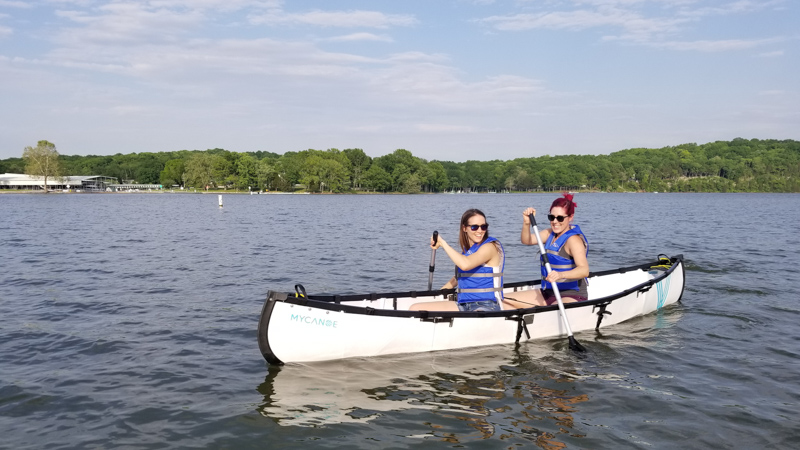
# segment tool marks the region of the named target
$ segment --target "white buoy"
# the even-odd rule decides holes
[[[222,195],[220,195],[222,194],[218,195],[219,205],[220,208],[223,208],[223,204]]]

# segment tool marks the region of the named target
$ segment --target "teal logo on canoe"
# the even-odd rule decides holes
[[[660,309],[663,307],[666,300],[668,296],[669,290],[670,281],[671,277],[667,277],[665,280],[660,281],[656,284],[658,299],[657,305],[656,309]]]
[[[332,328],[338,328],[338,321],[327,319],[323,319],[311,316],[306,316],[298,314],[290,314],[290,320],[295,322],[323,327]]]

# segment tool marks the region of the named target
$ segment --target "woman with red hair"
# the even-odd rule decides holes
[[[504,303],[511,308],[522,308],[554,304],[556,300],[552,283],[556,283],[563,302],[567,303],[587,300],[588,294],[585,278],[589,276],[589,267],[587,259],[588,249],[588,241],[578,225],[573,223],[576,204],[573,200],[573,195],[567,193],[552,203],[548,217],[550,228],[542,230],[539,233],[550,261],[552,272],[547,275],[543,257],[541,265],[542,280],[541,289],[516,292],[505,298]],[[526,245],[539,245],[536,237],[531,234],[531,225],[529,214],[537,214],[533,207],[523,210],[523,224],[521,234],[521,242]]]

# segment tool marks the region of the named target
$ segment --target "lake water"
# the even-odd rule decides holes
[[[267,289],[290,291],[299,282],[312,294],[425,289],[431,252],[426,242],[434,229],[455,244],[460,214],[469,207],[481,208],[508,255],[506,281],[539,278],[535,248],[520,245],[521,211],[528,205],[546,212],[556,194],[366,195],[223,195],[225,208],[219,209],[216,195],[165,194],[0,194],[0,448],[404,448],[408,446],[490,448],[795,448],[800,440],[800,345],[799,194],[578,194],[576,219],[590,239],[590,267],[596,271],[648,261],[661,254],[686,256],[686,291],[680,304],[599,332],[581,332],[575,336],[589,351],[583,356],[569,352],[564,339],[445,352],[269,368],[258,351],[255,328]],[[452,273],[452,264],[438,252],[434,284],[440,287]]]

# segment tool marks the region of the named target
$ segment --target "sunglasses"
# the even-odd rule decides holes
[[[488,228],[488,224],[484,224],[480,225],[468,225],[468,226],[472,231],[476,231],[480,228],[481,230],[486,231]]]
[[[561,215],[557,216],[550,214],[547,215],[549,221],[553,221],[558,220],[559,223],[563,222],[569,216],[565,216]]]

